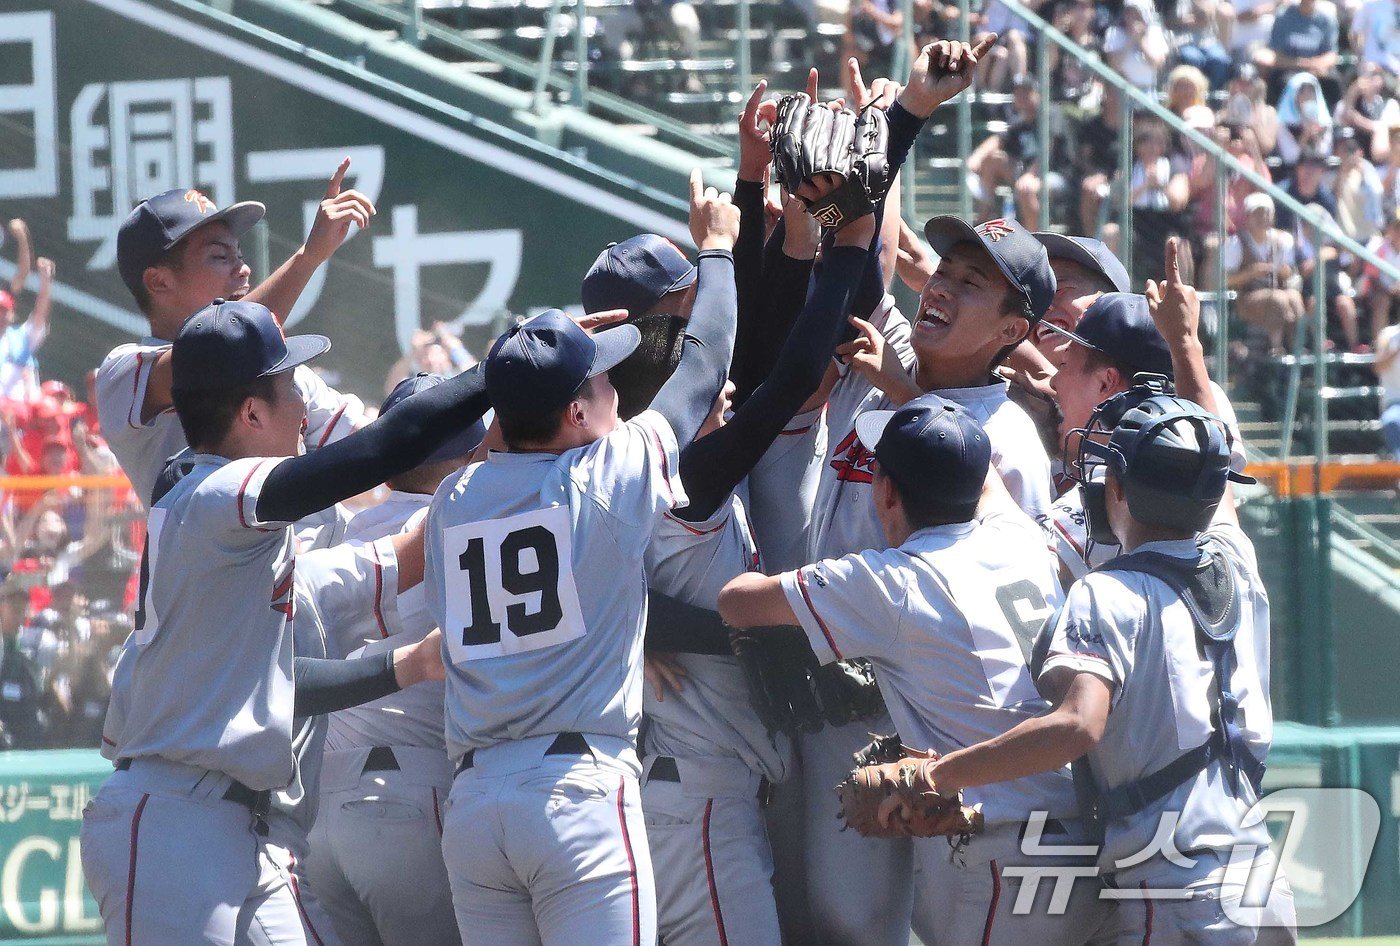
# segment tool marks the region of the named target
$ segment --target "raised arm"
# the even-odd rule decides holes
[[[694,170],[690,179],[691,199],[690,226],[696,245],[700,248],[696,296],[676,370],[653,399],[651,407],[667,419],[679,444],[687,444],[694,438],[726,380],[734,348],[737,307],[732,250],[738,234],[740,215],[729,196],[704,186],[699,169]]]
[[[25,327],[31,340],[30,344],[35,350],[41,345],[48,332],[52,306],[52,292],[55,268],[52,260],[42,257],[37,260],[36,267],[40,280],[39,287],[34,307]]]
[[[264,304],[280,322],[287,318],[317,268],[328,261],[348,237],[352,223],[363,229],[367,227],[376,210],[369,198],[355,190],[341,190],[342,183],[352,161],[347,157],[341,163],[331,178],[306,241],[291,257],[247,295],[246,300]]]
[[[25,221],[19,217],[9,221],[8,229],[16,244],[16,268],[10,282],[10,293],[17,297],[22,291],[32,267],[32,247],[29,229]]]
[[[257,517],[266,522],[293,522],[368,490],[419,465],[446,439],[478,420],[489,407],[481,364],[445,382],[409,397],[369,425],[314,452],[287,459],[270,472],[257,503]]]

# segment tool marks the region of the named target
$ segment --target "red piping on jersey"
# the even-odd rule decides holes
[[[133,412],[135,412],[135,419],[139,420],[142,405],[137,403],[136,396],[139,391],[139,383],[144,360],[144,353],[138,352],[136,356],[137,360],[137,367],[133,377],[132,405],[128,413],[128,425],[134,429],[140,429],[141,424],[133,422]]]
[[[1142,942],[1142,946],[1150,946],[1153,926],[1154,914],[1154,903],[1150,897],[1144,896],[1143,900],[1145,912],[1145,930]],[[1140,889],[1147,893],[1147,886],[1144,880],[1140,885]]]
[[[815,422],[800,428],[781,430],[779,436],[794,436],[804,434],[810,431],[815,426]]]
[[[326,427],[322,435],[317,444],[318,449],[324,446],[347,409],[348,404],[342,404]]]
[[[799,590],[807,607],[818,624],[824,636],[826,641],[838,660],[844,659],[827,625],[817,612],[813,604],[808,590],[805,572],[802,568],[796,571]]]
[[[686,522],[667,512],[664,516],[679,525],[694,536],[704,536],[713,534],[723,529],[728,524],[728,515],[717,524],[709,529],[700,529]]]
[[[237,499],[238,518],[240,526],[244,528],[249,528],[244,512],[244,498],[246,490],[254,475],[266,461],[263,461],[253,466],[249,471],[240,487]]]
[[[295,857],[289,853],[288,877],[293,898],[299,914],[306,929],[317,946],[325,946],[305,909],[300,895],[298,882],[295,873]]]
[[[625,816],[625,777],[620,779],[617,806],[624,848],[628,864],[632,903],[632,946],[640,946],[641,941],[640,918],[640,897],[636,864]]]
[[[375,561],[374,565],[375,573],[375,591],[373,611],[381,637],[385,639],[389,636],[382,608],[382,597],[384,588],[383,577],[383,567],[381,562],[378,548],[376,544],[371,545]]]
[[[991,860],[990,867],[993,887],[991,901],[988,909],[982,942],[982,946],[990,946],[992,930],[996,911],[1001,893],[1002,885],[996,860]]]
[[[717,890],[717,886],[714,872],[710,839],[710,823],[713,803],[713,799],[707,799],[702,824],[702,843],[710,898],[715,918],[719,939],[720,946],[729,946]]]
[[[104,734],[101,737],[101,741],[105,744],[115,747],[116,743],[111,739]]]
[[[433,808],[437,831],[440,837],[443,835],[443,827],[440,812],[438,794],[435,787],[431,788],[433,803]]]
[[[125,934],[126,946],[132,946],[132,935],[134,898],[134,888],[136,877],[139,825],[145,807],[151,795],[144,793],[133,814],[130,835],[128,883],[125,923]]]
[[[670,478],[668,461],[665,449],[658,435],[654,429],[647,428],[657,448],[668,498],[671,504],[674,505],[675,497],[670,484]]]
[[[1085,558],[1085,551],[1064,528],[1058,521],[1051,520],[1056,529],[1074,549],[1081,558]]]

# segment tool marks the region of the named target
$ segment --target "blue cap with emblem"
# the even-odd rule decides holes
[[[176,188],[143,200],[130,213],[120,227],[117,240],[118,269],[122,279],[134,294],[141,291],[144,272],[180,241],[199,228],[221,221],[227,224],[236,240],[264,218],[265,205],[252,201],[239,202],[219,210],[210,199],[197,190]]]
[[[936,489],[940,502],[952,509],[969,512],[975,511],[987,476],[991,455],[989,438],[980,423],[961,406],[934,394],[924,394],[895,411],[879,410],[865,412],[856,418],[856,432],[862,444],[875,455],[882,471],[892,478],[903,493],[918,493]]]
[[[177,333],[172,346],[172,387],[177,390],[202,391],[229,389],[258,378],[283,372],[316,358],[331,348],[330,340],[320,335],[285,336],[269,309],[259,304],[215,299],[212,304],[189,317]]]
[[[931,218],[925,225],[924,232],[931,247],[940,257],[948,254],[959,243],[972,243],[985,249],[1014,288],[1026,298],[1034,324],[1041,319],[1052,303],[1056,290],[1056,282],[1045,247],[1024,227],[1013,219],[993,219],[974,226],[956,216],[946,215]]]
[[[640,334],[635,326],[623,324],[591,336],[558,309],[552,309],[513,326],[496,341],[484,363],[485,383],[493,408],[500,414],[509,417],[537,416],[563,407],[573,400],[584,381],[609,370],[628,356],[640,344]]]
[[[1130,293],[1106,293],[1091,304],[1078,324],[1071,330],[1047,322],[1046,327],[1076,343],[1103,354],[1133,369],[1133,373],[1146,372],[1171,378],[1173,374],[1170,349],[1153,322],[1145,295]]]
[[[452,459],[467,457],[475,451],[485,437],[486,429],[482,420],[478,420],[447,440],[425,460],[425,464],[437,463]],[[401,402],[419,392],[437,386],[448,379],[442,375],[421,372],[399,382],[383,402],[380,409],[381,417]]]
[[[642,234],[618,243],[611,244],[599,255],[586,275],[581,288],[582,303],[586,312],[592,313],[614,309],[627,309],[630,316],[638,316],[650,309],[667,293],[686,288],[694,283],[697,270],[672,242],[656,234]]]
[[[1119,292],[1131,292],[1131,280],[1124,266],[1107,246],[1101,241],[1091,238],[1072,236],[1051,232],[1035,232],[1034,236],[1044,245],[1051,260],[1061,259],[1077,263],[1102,276]]]

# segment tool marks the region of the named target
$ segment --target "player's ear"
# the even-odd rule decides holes
[[[173,290],[176,281],[174,272],[168,267],[161,265],[147,267],[142,276],[142,282],[148,296],[154,297]]]

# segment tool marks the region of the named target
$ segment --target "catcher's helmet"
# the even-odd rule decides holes
[[[1101,464],[1122,483],[1131,515],[1141,523],[1195,532],[1207,528],[1223,496],[1230,472],[1230,434],[1222,421],[1194,403],[1168,394],[1154,393],[1123,411],[1107,441],[1091,436],[1081,437],[1079,469]],[[1107,409],[1115,397],[1095,412]]]

